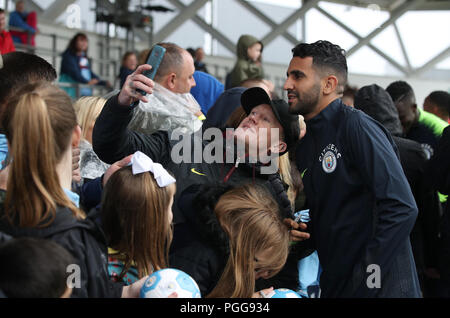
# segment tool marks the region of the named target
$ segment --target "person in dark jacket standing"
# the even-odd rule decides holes
[[[417,207],[396,153],[396,147],[390,135],[383,126],[360,111],[343,104],[340,98],[347,80],[347,65],[344,51],[338,46],[326,41],[298,44],[293,50],[293,57],[290,62],[284,87],[287,93],[291,113],[304,115],[308,131],[298,146],[296,152],[297,167],[303,175],[304,188],[310,211],[311,220],[309,224],[311,239],[303,243],[314,243],[323,271],[320,278],[321,297],[420,297],[420,289],[409,238],[417,216]]]
[[[118,77],[120,81],[120,87],[121,89],[127,77],[128,76],[134,72],[136,68],[138,63],[136,53],[132,52],[133,51],[128,51],[123,55]]]
[[[448,124],[436,116],[418,107],[414,91],[410,84],[404,81],[397,81],[390,84],[385,90],[389,93],[397,108],[402,125],[405,138],[419,142],[427,153],[429,159],[432,157],[443,130]]]
[[[427,164],[427,156],[420,143],[402,137],[402,126],[399,118],[397,109],[390,96],[384,89],[374,83],[373,85],[365,86],[358,90],[355,95],[354,104],[355,108],[361,110],[374,119],[381,123],[391,134],[400,154],[400,160],[403,170],[408,181],[418,207],[418,217],[410,237],[415,261],[424,297],[428,297],[424,287],[425,272],[436,271],[437,267],[439,234],[440,205],[438,196],[436,191],[425,182],[425,168]]]
[[[88,38],[86,34],[82,33],[77,33],[70,41],[65,51],[63,52],[62,57],[59,82],[63,82],[105,86],[110,88],[111,84],[107,81],[101,79],[98,75],[93,72],[87,55],[88,47]],[[92,88],[82,88],[80,91],[81,96],[92,96]],[[63,88],[72,98],[77,98],[76,93],[74,88]]]
[[[12,30],[11,34],[13,38],[13,41],[19,44],[24,44],[28,45],[35,46],[35,35],[38,30],[37,25],[37,13],[34,11],[29,12],[25,11],[25,5],[24,1],[17,1],[15,11],[11,12],[9,18],[9,26],[15,28],[22,29],[20,30]]]
[[[444,128],[444,130],[440,140],[439,141],[435,154],[428,163],[427,171],[428,181],[432,184],[435,189],[446,195],[450,194],[450,127]],[[439,271],[441,283],[441,297],[450,297],[450,205],[448,201],[443,205],[444,209],[440,224],[440,235],[441,233],[439,249]]]

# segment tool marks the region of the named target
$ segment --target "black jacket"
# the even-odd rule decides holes
[[[429,182],[435,189],[444,194],[450,194],[450,127],[447,127],[444,131],[440,139],[438,146],[434,155],[430,160],[427,169],[427,175],[429,178]],[[447,199],[446,205],[446,209],[444,210],[440,226],[440,230],[441,236],[439,252],[439,269],[441,277],[448,285],[450,282],[450,204]]]
[[[214,288],[217,284],[223,272],[229,256],[229,242],[228,237],[220,225],[214,213],[214,206],[220,197],[226,190],[232,187],[228,185],[213,185],[209,188],[201,185],[193,185],[186,189],[181,196],[179,202],[179,206],[187,221],[185,224],[179,225],[183,228],[184,236],[183,248],[177,249],[169,255],[169,261],[170,267],[179,269],[187,273],[192,276],[199,286],[202,297],[207,296]]]
[[[315,245],[323,271],[320,280],[322,297],[420,297],[420,290],[409,238],[417,216],[417,209],[412,193],[397,156],[392,138],[385,128],[362,112],[343,104],[341,100],[337,99],[331,103],[315,117],[307,121],[307,133],[298,146],[296,154],[297,166],[300,172],[304,172],[303,180],[305,192],[310,210],[310,220],[311,242]],[[380,276],[380,288],[367,284],[378,272]]]
[[[437,193],[431,186],[427,185],[426,180],[425,170],[427,163],[427,156],[420,143],[401,137],[403,132],[397,109],[390,96],[384,89],[375,84],[360,88],[355,96],[355,108],[359,109],[380,123],[390,132],[399,151],[401,164],[410,186],[418,208],[418,216],[410,237],[417,269],[420,273],[427,267],[437,267],[437,260],[439,225],[439,217],[440,205]]]
[[[172,159],[172,152],[179,153],[181,144],[180,139],[170,139],[170,132],[161,131],[148,135],[128,130],[127,126],[133,115],[133,106],[129,107],[118,105],[117,96],[113,96],[108,101],[96,121],[93,132],[93,149],[102,161],[109,163],[117,161],[139,150],[147,155],[155,161],[160,163],[175,176],[177,189],[173,206],[174,224],[185,223],[185,217],[179,210],[177,202],[180,195],[189,185],[221,182],[235,184],[256,183],[264,185],[274,197],[280,208],[283,217],[290,217],[292,214],[290,202],[287,196],[285,186],[278,173],[270,174],[260,174],[261,166],[257,164],[241,163],[235,168],[235,163],[207,163],[202,158],[196,163],[194,152],[197,150],[195,144],[204,152],[210,141],[201,140],[197,134],[201,134],[201,130],[194,134],[183,136],[192,145],[190,154],[186,154],[189,159],[176,164]],[[230,175],[229,179],[225,180],[226,175]]]
[[[12,236],[13,237],[37,237],[47,239],[51,239],[65,248],[71,253],[80,269],[81,279],[81,288],[73,288],[72,297],[98,297],[102,298],[109,297],[120,298],[122,293],[123,285],[119,283],[114,283],[109,280],[107,269],[107,249],[105,239],[102,231],[93,220],[97,215],[90,215],[85,219],[81,221],[77,221],[73,216],[72,212],[67,208],[61,207],[57,208],[56,217],[49,227],[41,228],[22,228],[10,224],[6,219],[4,212],[4,205],[5,191],[0,191],[0,231]]]
[[[439,142],[437,150],[435,153],[436,157],[432,157],[428,164],[427,171],[429,177],[428,181],[439,191],[444,194],[450,194],[450,126],[445,128]]]

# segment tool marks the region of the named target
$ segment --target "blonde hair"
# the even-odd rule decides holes
[[[293,179],[291,173],[291,163],[289,158],[289,154],[287,151],[286,153],[278,157],[279,171],[280,176],[281,178],[288,186],[287,194],[292,207],[294,207],[296,198],[298,194],[298,187],[294,184]]]
[[[101,97],[96,97],[88,96],[86,97],[82,97],[75,102],[74,107],[76,112],[78,125],[81,127],[82,132],[81,137],[86,140],[87,133],[89,128],[92,123],[96,121],[97,118],[100,114],[107,100]]]
[[[131,167],[122,168],[113,174],[106,184],[102,201],[101,217],[103,226],[109,246],[125,257],[123,271],[119,277],[121,280],[134,262],[140,278],[147,275],[153,271],[168,267],[168,253],[172,238],[172,228],[167,213],[171,199],[174,195],[176,190],[175,183],[165,187],[159,187],[153,176],[150,172],[133,175]]]
[[[73,131],[77,125],[75,114],[70,97],[63,91],[54,85],[44,84],[34,84],[23,87],[8,104],[3,119],[3,126],[6,130],[6,135],[11,147],[12,160],[8,178],[6,199],[5,204],[7,217],[11,224],[19,220],[19,227],[45,227],[52,223],[56,215],[57,206],[64,206],[69,208],[75,217],[82,218],[83,214],[70,200],[65,193],[60,183],[56,167],[70,146]]]
[[[272,251],[269,258],[263,263],[258,264],[259,268],[269,271],[271,277],[282,269],[287,259],[289,248],[289,238],[288,229],[283,223],[279,215],[277,203],[273,199],[268,191],[261,186],[249,184],[230,190],[221,196],[214,210],[222,227],[229,238],[230,255],[221,277],[215,288],[207,297],[246,298],[251,297],[255,288],[255,257],[258,252]]]

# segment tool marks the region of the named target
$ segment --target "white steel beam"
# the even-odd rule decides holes
[[[68,6],[75,2],[77,0],[61,0],[57,1],[53,1],[53,3],[42,13],[41,18],[41,19],[49,21],[53,21],[57,19],[60,15],[64,13]]]
[[[179,14],[166,24],[158,33],[154,35],[154,40],[156,43],[161,42],[169,36],[174,32],[184,23],[189,20],[196,15],[196,13],[210,0],[194,0],[191,4],[179,11]]]
[[[379,34],[385,29],[392,24],[406,12],[424,3],[426,0],[409,0],[411,1],[406,1],[396,9],[392,11],[390,16],[388,20],[387,20],[381,25],[364,38],[362,39],[354,46],[347,51],[347,56],[349,56],[356,52],[360,48],[370,43],[371,40]]]
[[[303,1],[302,7],[294,12],[294,13],[287,18],[264,37],[261,41],[266,46],[276,38],[285,32],[287,28],[299,19],[303,18],[307,11],[315,6],[320,0],[310,0],[308,1]]]
[[[316,8],[319,12],[338,25],[353,36],[357,38],[360,42],[363,38],[358,34],[346,25],[334,17],[317,5]],[[370,43],[368,43],[368,47],[371,49],[399,70],[406,75],[409,73],[407,69],[391,58],[384,53],[375,46]],[[348,58],[348,53],[347,56]]]
[[[249,11],[259,18],[261,20],[267,24],[273,29],[277,26],[277,24],[263,13],[247,1],[245,0],[237,0],[237,2],[247,9]],[[295,45],[298,43],[298,40],[288,32],[286,31],[282,33],[282,36],[288,40],[290,42]]]
[[[235,53],[236,49],[236,47],[233,41],[232,41],[220,32],[215,28],[214,28],[198,15],[196,15],[191,19],[204,30],[209,33],[225,47],[233,53]],[[186,6],[181,2],[178,0],[167,0],[171,3],[177,7],[180,11],[185,10]]]
[[[437,64],[445,59],[450,56],[450,46],[444,50],[433,58],[428,62],[422,66],[418,68],[413,71],[412,76],[417,76],[431,69]]]
[[[407,68],[408,68],[409,72],[412,72],[412,69],[407,50],[405,46],[400,32],[396,23],[394,23],[393,26],[401,48],[406,64]]]

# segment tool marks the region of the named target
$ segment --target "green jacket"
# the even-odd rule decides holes
[[[437,137],[441,137],[444,129],[448,126],[448,123],[443,120],[437,116],[433,114],[419,108],[419,117],[418,121],[422,123],[428,127],[433,130],[433,132]]]
[[[231,73],[231,87],[239,86],[239,84],[248,79],[262,79],[264,76],[264,74],[262,66],[257,64],[248,57],[247,52],[248,48],[252,46],[253,44],[258,43],[262,44],[258,39],[250,35],[243,35],[238,39],[237,50],[237,57],[238,59]]]

